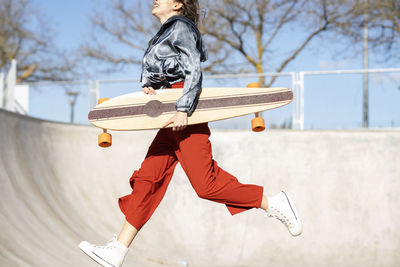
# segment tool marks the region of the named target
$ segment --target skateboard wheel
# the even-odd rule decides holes
[[[101,98],[99,99],[98,100],[98,104],[100,104],[110,99],[108,98]]]
[[[247,84],[247,88],[260,88],[260,84],[258,82],[255,82]]]
[[[98,135],[98,144],[99,146],[104,148],[109,147],[112,145],[112,138],[111,134],[104,132]]]
[[[265,122],[263,118],[261,117],[255,117],[257,118],[253,118],[251,122],[252,126],[252,130],[255,132],[260,132],[264,130],[265,130]]]

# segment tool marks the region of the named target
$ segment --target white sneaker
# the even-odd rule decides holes
[[[108,242],[105,246],[99,246],[91,244],[86,241],[82,241],[79,245],[79,248],[95,261],[103,266],[112,267],[120,267],[128,251],[128,248],[117,240],[117,236],[114,234],[114,238]]]
[[[288,229],[292,236],[299,236],[302,232],[302,224],[292,200],[287,192],[281,191],[280,193],[268,199],[268,205],[269,207],[267,211],[265,217],[272,217],[276,218],[282,222]]]

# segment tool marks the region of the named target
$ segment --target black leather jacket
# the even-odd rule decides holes
[[[183,16],[178,15],[170,18],[163,24],[157,34],[151,39],[149,43],[143,59],[141,79],[142,87],[147,87],[151,86],[155,89],[162,89],[170,87],[173,83],[185,81],[182,97],[178,99],[175,105],[176,110],[185,112],[190,116],[196,108],[202,87],[202,75],[200,63],[207,59],[206,51],[203,45],[201,35],[195,24],[189,19]]]

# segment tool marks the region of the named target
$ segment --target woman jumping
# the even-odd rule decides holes
[[[183,95],[175,103],[176,113],[164,125],[158,132],[149,149],[140,169],[135,171],[130,179],[132,194],[119,198],[119,206],[125,216],[125,220],[121,232],[110,242],[103,246],[94,245],[84,241],[79,244],[80,248],[89,256],[103,266],[121,266],[129,247],[138,232],[150,218],[164,196],[177,164],[179,162],[199,197],[224,204],[232,215],[254,208],[260,208],[266,211],[267,215],[278,219],[287,227],[292,236],[296,236],[302,234],[302,225],[293,203],[287,192],[283,191],[273,197],[266,197],[263,193],[263,187],[249,184],[242,184],[233,176],[219,167],[212,157],[211,144],[209,140],[210,132],[207,123],[192,125],[187,126],[187,118],[195,111],[202,88],[202,77],[200,62],[206,61],[206,52],[203,46],[201,35],[197,27],[199,5],[197,0],[155,0],[152,12],[160,21],[162,25],[159,31],[150,41],[143,59],[141,79],[142,91],[147,94],[156,94],[156,89],[183,88]],[[165,128],[171,124],[173,128]]]

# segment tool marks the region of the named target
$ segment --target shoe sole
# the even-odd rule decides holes
[[[99,264],[106,267],[117,267],[113,265],[104,260],[96,254],[90,250],[91,249],[87,247],[81,242],[78,246],[83,252],[93,260]]]
[[[297,236],[301,234],[302,232],[302,224],[300,218],[291,198],[287,192],[286,191],[282,191],[282,192],[285,196],[292,211],[294,215],[296,220],[299,224],[300,225],[299,232],[297,233],[293,233],[289,231],[290,232],[292,236]]]

